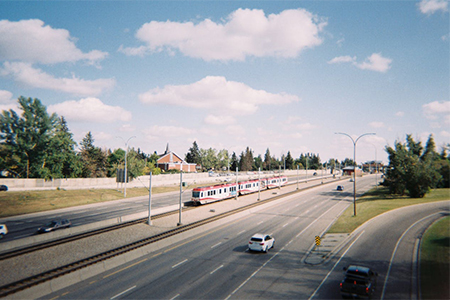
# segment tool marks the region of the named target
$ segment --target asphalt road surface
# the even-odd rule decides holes
[[[339,280],[342,272],[338,270],[339,265],[345,262],[343,258],[335,267],[338,256],[319,265],[309,265],[302,262],[314,243],[315,235],[322,235],[340,213],[352,204],[351,182],[343,182],[346,192],[336,191],[335,185],[326,185],[286,197],[281,203],[266,209],[258,211],[189,239],[178,243],[119,267],[44,297],[48,299],[176,299],[278,299],[339,298],[338,281],[336,286],[334,280]],[[273,235],[275,239],[275,248],[266,253],[255,253],[247,251],[247,244],[250,236],[258,232],[265,232]],[[374,184],[373,178],[369,176],[358,180],[358,193],[367,190]],[[389,261],[391,252],[380,253],[380,261]],[[355,243],[346,254],[344,258],[351,258],[350,252],[358,249]],[[363,233],[358,240],[369,236]]]

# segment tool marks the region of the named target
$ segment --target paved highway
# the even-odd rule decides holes
[[[313,243],[315,235],[321,235],[332,223],[338,215],[352,203],[351,182],[345,181],[344,184],[346,192],[338,192],[335,185],[326,185],[296,194],[287,198],[281,203],[226,224],[195,237],[181,242],[89,279],[45,297],[47,299],[87,299],[102,298],[117,299],[121,298],[132,299],[232,299],[253,298],[276,299],[305,299],[310,297],[321,283],[331,268],[331,264],[307,265],[302,262]],[[256,232],[268,232],[276,238],[275,247],[268,253],[248,253],[247,248],[248,239]],[[358,180],[358,193],[367,190],[374,184],[373,177],[369,176]],[[334,296],[339,295],[338,287],[330,287]],[[318,297],[326,289],[322,283],[322,289],[315,293]]]
[[[0,224],[6,224],[9,232],[3,239],[0,239],[0,244],[6,242],[17,239],[28,237],[35,234],[39,227],[54,219],[67,218],[72,222],[72,226],[79,226],[132,214],[148,211],[149,196],[143,196],[120,200],[112,201],[57,210],[53,211],[37,213],[0,219]],[[180,196],[179,191],[174,193],[156,194],[152,194],[152,209],[154,209],[179,204]],[[192,189],[184,189],[182,196],[182,202],[186,202],[190,201],[192,193]],[[300,180],[305,179],[306,175],[300,175]],[[291,176],[290,181],[294,181],[297,179]],[[310,173],[308,178],[313,177]]]

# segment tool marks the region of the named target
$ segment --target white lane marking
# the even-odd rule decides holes
[[[263,223],[263,221],[260,221],[260,222],[255,225],[259,225]]]
[[[211,275],[223,267],[225,265],[222,265],[220,266],[211,272],[210,273]]]
[[[412,227],[413,227],[420,222],[435,215],[441,214],[443,212],[438,212],[425,217],[419,220],[414,223],[409,227],[407,229],[401,236],[397,242],[393,252],[390,260],[388,269],[384,283],[381,297],[379,298],[382,300],[384,299],[385,291],[386,287],[389,277],[392,266],[393,261],[397,251],[400,243],[404,237]]]
[[[335,264],[331,270],[328,273],[317,288],[309,298],[308,300],[312,299],[316,294],[336,267],[340,262],[353,245],[362,235],[365,232],[364,229],[350,245],[347,249]]]
[[[111,299],[111,300],[121,296],[122,295],[135,288],[137,287],[135,286],[132,287],[116,295],[109,299]]]
[[[309,209],[304,212],[305,214],[309,212],[311,210]]]
[[[172,266],[172,268],[175,268],[180,265],[188,261],[188,259],[186,259],[182,261],[177,264]]]
[[[247,231],[245,230],[240,231],[237,235],[238,236],[243,233]]]
[[[181,295],[179,294],[176,295],[169,300],[171,300],[175,299]]]
[[[211,249],[212,249],[222,244],[222,242],[220,242],[216,244],[212,246],[211,245]]]
[[[287,226],[288,225],[290,224],[288,223],[287,223],[282,226],[283,228]]]

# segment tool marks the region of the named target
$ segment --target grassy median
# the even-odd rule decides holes
[[[421,246],[421,255],[420,259],[421,275],[421,283],[422,299],[450,299],[449,285],[450,279],[450,217],[445,217],[434,224],[427,230],[422,239]]]
[[[101,202],[125,199],[122,190],[110,189],[97,189],[75,190],[67,190],[62,189],[58,190],[32,191],[23,191],[17,192],[9,191],[0,193],[0,217],[4,217],[51,210]],[[150,194],[146,188],[127,188],[127,198],[142,196]],[[175,186],[169,187],[156,187],[152,188],[152,194],[155,194],[174,191],[179,191],[179,187]]]
[[[350,233],[365,222],[374,217],[390,210],[411,205],[446,200],[450,200],[450,189],[434,189],[423,198],[410,198],[406,196],[393,196],[388,194],[387,188],[383,187],[378,187],[369,191],[356,202],[357,212],[356,216],[353,216],[353,205],[350,205],[332,226],[327,233]]]

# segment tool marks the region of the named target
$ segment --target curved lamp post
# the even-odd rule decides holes
[[[376,133],[366,133],[361,135],[355,140],[349,135],[345,133],[337,132],[334,134],[341,134],[347,136],[352,140],[354,147],[353,160],[355,165],[354,167],[353,190],[353,200],[354,212],[354,216],[356,216],[356,164],[356,144],[359,139],[364,136],[369,135],[376,135]]]

